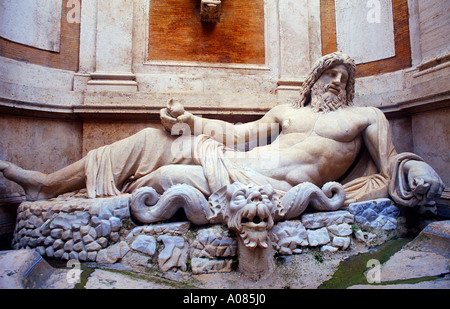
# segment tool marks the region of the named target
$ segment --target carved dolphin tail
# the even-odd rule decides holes
[[[345,194],[343,186],[336,182],[328,182],[321,189],[312,183],[306,182],[298,185],[291,189],[282,197],[281,201],[286,213],[283,219],[292,219],[298,217],[304,212],[308,205],[311,205],[313,209],[321,211],[334,211],[340,208],[344,205],[345,198]]]
[[[159,196],[157,192],[152,187],[143,187],[136,190],[132,195],[130,206],[131,213],[135,219],[142,223],[147,224],[162,221],[169,219],[182,207],[188,220],[194,224],[200,225],[207,224],[210,213],[208,202],[201,192],[192,186],[181,184],[172,187],[166,191],[163,195]]]

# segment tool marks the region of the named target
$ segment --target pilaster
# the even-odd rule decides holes
[[[97,0],[97,18],[96,37],[95,60],[95,72],[91,72],[87,87],[87,91],[118,91],[125,92],[129,91],[133,92],[137,91],[137,84],[135,75],[132,71],[132,52],[133,18],[134,0],[117,0],[113,1],[105,0]]]

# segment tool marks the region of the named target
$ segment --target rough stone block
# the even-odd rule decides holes
[[[101,249],[103,247],[96,242],[94,241],[86,245],[85,246],[85,247],[87,251],[97,251]]]
[[[349,237],[343,237],[335,236],[334,238],[333,236],[332,244],[334,247],[341,248],[344,250],[348,248],[351,242]]]
[[[63,240],[67,240],[72,238],[72,231],[70,230],[66,230],[68,231],[64,231],[61,236],[61,237]]]
[[[83,243],[86,245],[93,242],[95,240],[89,235],[87,235],[83,237]]]
[[[315,213],[305,214],[301,217],[301,221],[303,225],[306,229],[316,229],[324,227],[335,224],[349,223],[350,224],[354,222],[354,215],[347,211],[343,210],[342,211],[326,212],[321,212]]]
[[[158,237],[158,241],[162,241],[164,244],[164,248],[161,252],[158,257],[158,264],[161,271],[167,271],[173,268],[180,268],[184,271],[188,270],[186,265],[188,258],[189,248],[188,244],[185,242],[184,238],[176,236],[169,236],[163,235]]]
[[[87,260],[90,261],[96,261],[97,255],[98,255],[97,251],[91,251],[93,252],[88,252],[87,255]]]
[[[101,222],[101,220],[96,216],[92,216],[91,221],[91,225],[95,227],[96,226],[98,226]]]
[[[71,240],[68,240],[64,245],[64,250],[67,252],[69,252],[73,250],[73,246],[74,242],[71,238]]]
[[[96,259],[97,263],[102,263],[111,264],[115,263],[121,259],[128,253],[130,249],[127,243],[123,241],[121,242],[116,244],[108,248],[100,250],[97,255]]]
[[[156,241],[154,237],[152,236],[143,235],[139,235],[133,243],[132,242],[131,248],[135,250],[151,256],[155,254],[156,248]]]
[[[215,226],[215,227],[203,229],[198,232],[195,239],[191,245],[191,256],[201,258],[203,257],[212,259],[218,257],[231,257],[236,256],[237,247],[237,243],[235,239],[229,235],[227,230],[224,229],[220,226]]]
[[[68,259],[74,259],[78,260],[79,258],[79,254],[77,252],[73,251],[71,251],[68,255]]]
[[[328,232],[326,228],[320,228],[322,229],[312,230],[307,230],[308,237],[308,241],[310,246],[317,246],[324,245],[330,242],[331,240],[329,236]]]
[[[81,261],[86,261],[88,258],[87,252],[83,250],[84,251],[79,252],[78,255],[78,259]],[[74,252],[73,250],[72,252]]]
[[[375,229],[390,230],[395,229],[397,225],[396,219],[400,213],[397,207],[393,206],[391,200],[387,198],[383,198],[381,199],[377,199],[354,203],[350,204],[348,209],[350,213],[354,214],[356,222],[362,225],[369,226]]]
[[[108,239],[104,237],[101,237],[99,238],[95,241],[98,241],[96,242],[100,244],[102,248],[106,248],[108,244]]]
[[[84,248],[83,244],[80,240],[79,242],[76,242],[73,246],[73,250],[79,252],[83,250]]]
[[[236,263],[236,261],[230,259],[218,260],[213,260],[205,258],[192,258],[191,263],[192,273],[195,274],[212,273],[216,273],[231,272],[233,268]]]
[[[63,248],[64,245],[64,241],[60,239],[56,239],[54,243],[53,244],[53,248],[56,250]]]
[[[171,234],[178,235],[182,235],[188,232],[190,227],[190,222],[188,221],[184,221],[186,222],[181,222],[167,223],[151,225],[144,227],[143,229],[146,234],[154,235]],[[136,235],[139,233],[135,234]]]
[[[109,220],[102,220],[101,223],[101,231],[99,234],[97,230],[97,232],[99,236],[105,236],[103,237],[109,236],[109,235],[111,232],[111,224]]]
[[[326,246],[321,247],[321,251],[324,252],[334,252],[338,251],[338,248],[328,245],[324,245]]]
[[[48,236],[44,241],[44,246],[46,246],[47,247],[52,245],[54,241],[54,239],[50,236]]]
[[[60,249],[54,252],[54,257],[57,258],[62,258],[65,252],[64,249]]]
[[[89,233],[90,227],[88,226],[82,226],[80,229],[81,235],[85,236],[86,235]]]
[[[56,229],[52,229],[50,235],[55,239],[61,238],[62,236],[63,230],[59,228],[54,228]]]
[[[121,226],[121,220],[118,218],[113,216],[108,220],[110,221],[111,231],[115,232],[119,231],[119,230]]]
[[[52,246],[50,246],[46,248],[45,251],[45,255],[48,257],[53,257],[54,255],[54,250]]]
[[[340,236],[342,237],[351,235],[353,231],[352,230],[350,225],[346,223],[342,223],[344,224],[332,225],[328,226],[327,228],[330,233],[336,236]]]
[[[300,253],[303,251],[300,247],[304,246],[308,246],[308,235],[306,230],[300,221],[284,221],[286,222],[281,222],[275,225],[272,230],[272,238],[276,246],[276,249],[282,254],[286,255],[290,255],[294,253]]]
[[[73,232],[73,240],[76,242],[80,241],[82,239],[82,235],[80,231],[77,231]]]

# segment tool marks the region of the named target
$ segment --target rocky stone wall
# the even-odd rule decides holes
[[[42,256],[67,260],[73,259],[104,264],[120,263],[131,268],[153,268],[164,272],[178,269],[196,274],[220,272],[229,272],[235,269],[238,259],[237,241],[234,232],[221,225],[194,226],[187,221],[136,226],[130,216],[129,207],[131,195],[127,194],[116,197],[89,199],[83,193],[75,194],[71,193],[48,201],[24,202],[19,206],[13,245],[14,249],[35,248]],[[361,224],[378,229],[395,229],[398,212],[388,199],[378,201],[370,201],[351,205],[349,209],[332,212],[306,213],[296,220],[278,222],[271,231],[271,240],[278,255],[300,254],[307,249],[332,252],[349,249],[357,241],[372,242],[377,234],[362,231]],[[381,221],[390,223],[380,226]]]

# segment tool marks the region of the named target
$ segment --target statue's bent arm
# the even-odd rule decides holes
[[[368,125],[362,132],[364,143],[370,154],[381,175],[389,178],[391,174],[391,163],[397,155],[395,148],[392,142],[388,121],[383,113],[379,110],[375,108],[370,108],[364,111],[368,118]]]
[[[410,153],[406,153],[398,154],[392,142],[388,121],[382,112],[376,108],[371,108],[372,113],[368,117],[369,124],[362,133],[365,144],[382,177],[390,181],[389,195],[399,204],[407,206],[414,206],[418,204],[433,204],[435,199],[440,196],[444,189],[444,185],[438,174],[417,155]],[[398,162],[404,162],[403,164]]]

